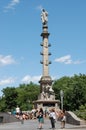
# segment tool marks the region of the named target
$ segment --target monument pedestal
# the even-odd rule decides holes
[[[38,97],[38,100],[34,102],[34,105],[36,109],[43,108],[44,112],[46,110],[50,111],[48,110],[51,108],[59,109],[59,105],[60,101],[59,100],[55,100],[55,94],[52,88],[52,82],[53,82],[50,76],[42,76],[39,82],[40,84],[40,93]]]
[[[45,110],[50,111],[48,110],[52,108],[59,109],[59,100],[38,100],[34,102],[34,105],[36,109],[43,108],[44,112]]]

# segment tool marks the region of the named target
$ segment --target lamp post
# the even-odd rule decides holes
[[[60,94],[61,100],[61,110],[63,110],[63,99],[64,95],[63,90],[60,90]]]
[[[28,110],[30,110],[30,100],[29,99],[26,101],[27,103]]]

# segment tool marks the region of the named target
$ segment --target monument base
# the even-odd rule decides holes
[[[52,82],[53,82],[50,76],[42,76],[39,82],[40,84],[40,94],[38,96],[38,100],[34,101],[34,108],[39,109],[39,108],[43,108],[44,112],[45,110],[50,111],[48,110],[52,108],[59,109],[59,107],[60,101],[55,99],[55,94],[53,89],[52,88]]]
[[[52,108],[59,109],[59,107],[60,101],[58,100],[36,100],[38,101],[34,101],[34,105],[35,109],[43,108],[44,112],[46,109],[48,111]]]

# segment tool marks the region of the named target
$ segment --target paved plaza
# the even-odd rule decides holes
[[[25,120],[23,125],[21,122],[6,123],[0,124],[0,130],[39,130],[38,127],[38,120],[36,119],[34,120]],[[67,124],[66,123],[66,128],[64,130],[86,130],[86,126],[78,126]],[[49,119],[45,119],[43,126],[43,130],[50,130],[51,126],[50,124],[50,120]],[[63,130],[61,129],[60,129],[61,125],[60,127],[60,122],[58,121],[56,121],[56,129],[54,130]]]

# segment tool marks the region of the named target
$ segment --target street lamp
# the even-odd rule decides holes
[[[30,110],[30,100],[29,99],[26,101],[27,103],[28,110]]]
[[[63,99],[64,95],[63,90],[60,90],[60,94],[61,100],[61,110],[63,110]]]

